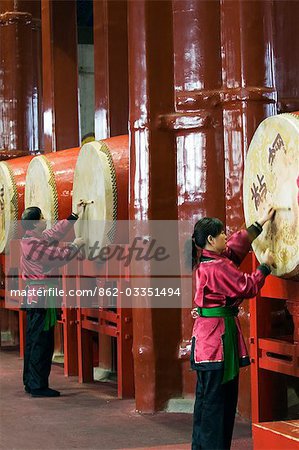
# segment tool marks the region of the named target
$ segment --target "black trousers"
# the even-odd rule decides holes
[[[26,338],[24,359],[23,378],[24,385],[31,389],[43,389],[48,387],[48,380],[51,369],[51,365],[54,349],[54,327],[51,327],[49,331],[44,331],[46,310],[41,308],[36,308],[32,309],[28,309],[27,312]]]
[[[222,384],[223,370],[197,371],[197,378],[196,397],[194,409],[192,444],[192,450],[230,450],[237,404],[238,394],[238,386],[239,376],[235,377],[232,381]]]

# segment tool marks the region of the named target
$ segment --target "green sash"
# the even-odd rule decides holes
[[[224,371],[222,383],[225,383],[231,380],[237,376],[239,372],[239,356],[238,352],[237,331],[237,327],[234,319],[238,314],[238,307],[212,307],[210,308],[197,308],[199,316],[204,317],[223,317],[225,322],[225,333],[223,338],[224,356]]]
[[[42,280],[29,280],[27,284],[29,286],[39,285],[40,286],[45,285],[45,289],[48,289],[46,300],[47,305],[45,318],[44,331],[49,331],[50,328],[56,325],[57,322],[56,305],[55,287],[57,287],[57,283],[56,283],[49,279],[44,279]],[[49,288],[53,288],[52,290]]]

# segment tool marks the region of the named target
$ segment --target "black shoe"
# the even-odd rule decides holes
[[[24,387],[25,392],[29,394],[31,393],[31,389],[26,385]]]
[[[60,396],[60,392],[56,390],[49,388],[46,388],[42,389],[32,389],[31,392],[31,396],[34,397],[56,397]]]

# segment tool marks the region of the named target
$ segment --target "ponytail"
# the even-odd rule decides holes
[[[186,266],[188,270],[193,270],[198,264],[201,256],[202,250],[201,248],[197,246],[193,237],[192,235],[192,238],[187,239],[185,243],[184,253],[185,257],[185,266]]]
[[[192,236],[192,269],[194,269],[194,267],[198,265],[202,252],[202,248],[196,245],[195,238],[193,234]]]

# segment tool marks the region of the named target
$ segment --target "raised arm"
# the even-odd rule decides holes
[[[76,211],[71,213],[71,215],[66,219],[60,221],[54,226],[50,229],[49,230],[45,230],[42,234],[43,239],[47,241],[59,241],[64,237],[74,224],[75,222],[78,218],[86,204],[85,200],[80,200],[76,207]]]
[[[228,240],[226,249],[223,254],[230,259],[239,266],[248,253],[250,249],[252,241],[258,237],[261,233],[263,229],[263,225],[269,220],[273,220],[275,213],[275,209],[270,208],[268,212],[253,224],[245,230],[239,231],[233,234],[229,240]]]
[[[64,219],[57,222],[57,224],[50,229],[43,231],[42,236],[43,239],[49,242],[54,241],[60,241],[67,233],[72,227],[77,219],[78,219],[78,215],[74,213],[73,213],[66,219]]]
[[[81,238],[76,238],[73,243],[70,244],[66,247],[59,247],[57,240],[50,243],[47,241],[42,241],[34,238],[30,239],[22,240],[21,244],[22,246],[23,257],[26,261],[40,264],[46,271],[55,267],[60,267],[68,263],[72,259],[78,255],[83,256],[80,254],[80,250],[84,245],[84,240]]]
[[[251,274],[241,272],[236,268],[234,264],[230,263],[217,268],[217,291],[225,296],[233,299],[244,298],[251,298],[256,296],[258,292],[264,284],[266,278],[271,272],[270,266],[264,263],[259,266],[256,271]]]

